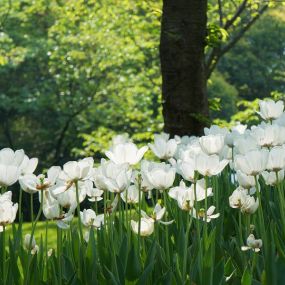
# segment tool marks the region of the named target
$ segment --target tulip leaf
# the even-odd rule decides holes
[[[137,279],[140,276],[141,272],[141,266],[140,262],[139,257],[137,254],[137,249],[136,251],[135,247],[131,247],[130,251],[129,251],[127,264],[126,273],[126,278],[131,281],[133,281]]]
[[[246,268],[243,274],[241,281],[241,285],[252,285],[252,276],[248,268]]]

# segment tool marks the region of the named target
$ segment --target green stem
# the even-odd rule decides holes
[[[285,205],[284,196],[282,192],[281,186],[281,182],[280,184],[278,177],[278,172],[274,172],[276,173],[277,185],[277,187],[279,199],[279,205],[281,217],[281,219],[283,231],[285,231],[285,214],[284,209],[285,211]]]
[[[19,211],[18,209],[19,217],[19,225],[22,221],[22,195],[23,191],[21,187],[20,186],[19,201]]]
[[[6,268],[5,264],[6,260],[6,256],[5,243],[5,226],[3,226],[3,230],[1,234],[2,236],[2,256],[3,254],[2,261],[2,273],[4,284],[6,284],[6,278],[5,280],[6,273],[5,275]]]
[[[170,265],[170,259],[169,244],[169,240],[168,227],[166,224],[166,232],[165,236],[166,240],[166,252],[167,264]],[[167,194],[166,190],[163,190],[164,202],[164,206],[167,210]]]
[[[38,213],[34,222],[32,225],[32,230],[29,244],[28,251],[28,268],[30,268],[31,255],[33,254],[31,253],[32,247],[32,243],[36,227],[37,223],[39,220],[42,212],[43,204],[43,196],[44,198],[43,190],[41,190],[41,193],[40,198],[41,196],[40,207]],[[29,270],[27,273],[25,277],[25,281],[24,284],[28,285]]]
[[[31,221],[33,227],[34,221],[34,217],[33,202],[33,195],[34,194],[30,193],[30,200],[31,214]],[[43,194],[42,192],[41,194]]]
[[[141,179],[142,178],[138,177],[138,182],[139,198],[138,205],[139,209],[139,213],[138,228],[138,254],[140,254],[140,242],[141,238],[140,234],[141,228]]]
[[[83,233],[81,220],[80,213],[80,205],[79,196],[78,181],[75,182],[76,192],[76,196],[77,208],[78,224],[80,236],[81,241],[82,243],[84,239],[83,238]]]
[[[45,243],[46,259],[46,263],[48,259],[48,219],[46,219],[45,224]]]
[[[187,258],[188,251],[189,237],[189,232],[191,227],[192,221],[192,215],[189,215],[191,214],[187,212],[187,221],[185,237],[185,243],[183,261],[183,267],[182,276],[182,280],[186,280],[186,276]]]

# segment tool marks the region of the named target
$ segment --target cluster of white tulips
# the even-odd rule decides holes
[[[259,125],[249,128],[240,124],[230,129],[213,126],[206,128],[202,137],[188,136],[170,138],[168,134],[155,135],[153,144],[139,148],[125,136],[118,136],[113,139],[112,146],[106,153],[107,159],[102,159],[98,166],[91,157],[65,163],[63,167],[53,166],[45,174],[34,175],[38,162],[36,158],[29,159],[23,150],[14,151],[7,148],[0,150],[0,182],[2,193],[0,197],[0,231],[5,231],[6,226],[14,222],[18,211],[19,221],[22,222],[22,191],[39,196],[40,208],[37,217],[33,224],[32,233],[25,236],[23,245],[34,255],[40,250],[34,238],[37,223],[43,213],[44,219],[55,221],[60,230],[67,231],[74,226],[74,216],[78,225],[77,229],[83,242],[88,242],[90,238],[90,230],[99,232],[105,229],[111,235],[117,217],[121,220],[120,233],[126,231],[129,239],[132,230],[140,244],[146,236],[159,236],[159,228],[167,237],[166,243],[173,243],[169,229],[176,224],[184,223],[186,240],[182,277],[187,279],[186,257],[191,226],[206,240],[213,230],[216,220],[225,218],[225,204],[238,211],[239,218],[238,223],[240,229],[245,222],[245,229],[239,232],[239,249],[243,251],[250,250],[257,255],[263,246],[269,246],[261,200],[264,195],[261,183],[277,189],[282,228],[280,232],[285,233],[285,201],[283,189],[283,183],[285,167],[285,115],[283,101],[260,101],[259,114],[263,121]],[[221,194],[224,198],[224,193],[219,193],[219,180],[223,173],[227,174],[230,187],[226,200],[221,201]],[[19,205],[12,202],[12,192],[6,189],[18,181],[21,189]],[[154,162],[144,159],[146,151],[150,151],[157,158]],[[171,263],[171,251],[167,244],[166,259]],[[87,200],[90,208],[82,210],[81,204]],[[199,249],[203,252],[203,243],[198,240]],[[199,265],[203,266],[199,252]],[[183,220],[180,216],[186,214],[187,218]]]

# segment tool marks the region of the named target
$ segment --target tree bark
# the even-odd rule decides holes
[[[162,78],[162,91],[164,126],[164,130],[171,135],[199,135],[201,134],[209,116],[208,100],[206,90],[205,55],[205,51],[207,28],[207,0],[163,0],[163,9],[160,44],[160,54]]]

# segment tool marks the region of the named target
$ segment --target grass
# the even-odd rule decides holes
[[[48,228],[48,248],[55,248],[57,243],[57,226],[55,222],[49,221]],[[46,223],[45,221],[39,221],[36,226],[35,235],[35,239],[37,244],[39,245],[42,237],[43,241],[45,239]],[[31,234],[32,230],[32,223],[23,223],[22,227],[23,235],[23,239],[26,234]],[[6,231],[7,235],[11,238],[13,238],[12,230],[12,226],[8,226]],[[18,224],[14,224],[17,226],[18,228]]]

